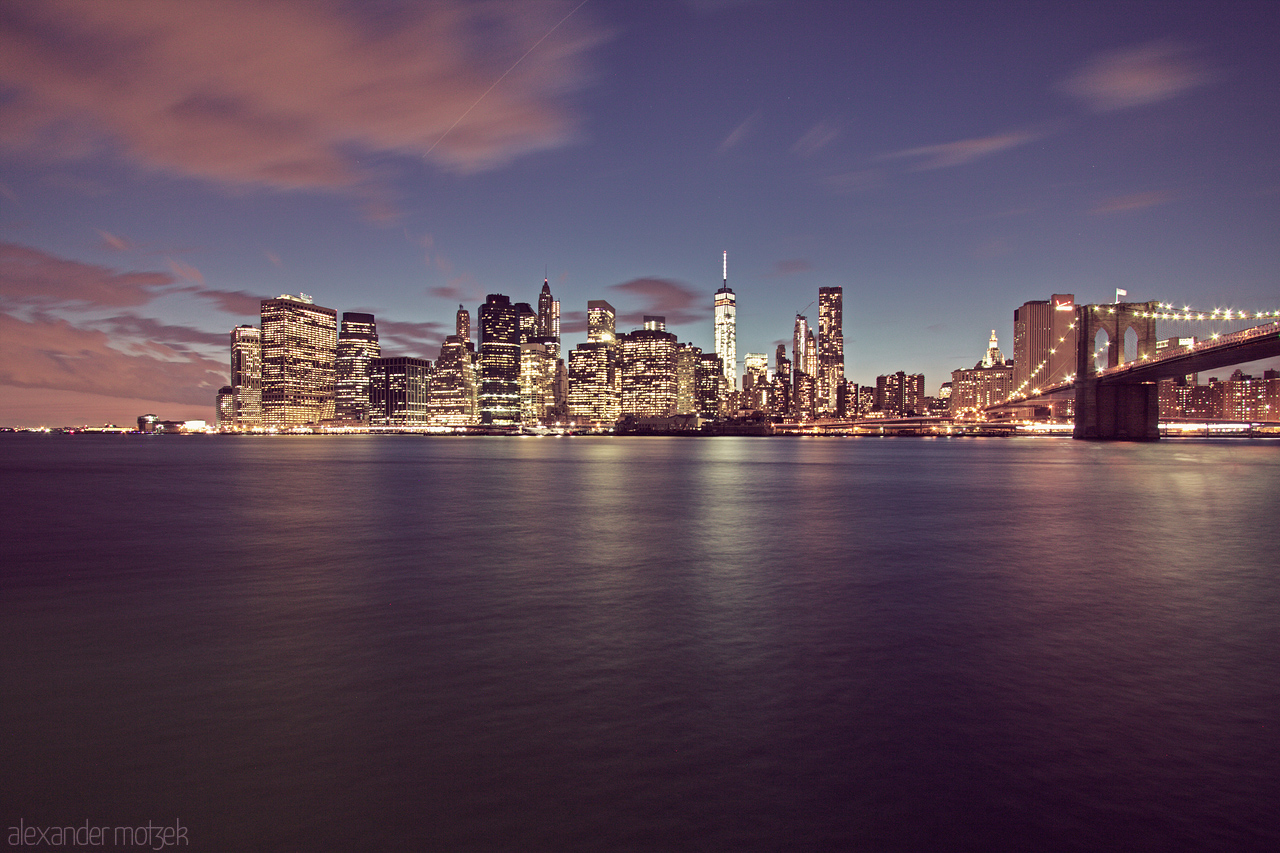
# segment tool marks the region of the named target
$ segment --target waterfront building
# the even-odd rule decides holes
[[[409,357],[377,357],[369,361],[370,393],[369,422],[373,426],[396,427],[421,427],[431,424],[430,387],[433,365],[429,360]]]
[[[458,335],[449,335],[442,344],[431,380],[429,391],[429,420],[435,426],[466,426],[477,423],[476,408],[477,391],[474,370],[474,347],[472,342]]]
[[[715,352],[722,360],[725,380],[725,392],[731,392],[737,389],[736,360],[736,297],[733,290],[727,286],[727,250],[723,257],[723,279],[722,286],[715,294],[713,309]]]
[[[295,296],[287,294],[261,302],[262,376],[262,417],[264,426],[284,428],[332,419],[334,414],[335,361],[338,325],[336,310],[315,305],[310,295],[302,294]]]
[[[816,416],[816,385],[815,378],[808,373],[801,371],[795,371],[793,379],[793,415],[796,421],[804,422],[813,420]]]
[[[222,430],[234,427],[234,411],[233,402],[234,398],[233,387],[229,385],[220,387],[216,396],[216,425],[218,429]]]
[[[768,359],[767,354],[761,353],[747,353],[744,358],[744,368],[742,386],[743,399],[745,408],[757,411],[764,411],[768,408],[770,400],[767,363]]]
[[[908,375],[900,371],[894,374],[878,376],[875,391],[873,408],[887,418],[902,418],[922,415],[925,410],[924,377],[921,373]]]
[[[1053,294],[1049,300],[1029,301],[1014,311],[1013,383],[1015,392],[1029,393],[1033,388],[1042,388],[1063,382],[1076,371],[1076,355],[1075,304],[1073,294]],[[996,358],[989,365],[984,358],[984,366],[990,367],[1003,362],[1003,358]]]
[[[531,425],[549,421],[554,408],[553,391],[556,363],[546,339],[536,338],[521,344],[521,367],[520,384],[521,422]]]
[[[820,287],[818,302],[817,370],[818,384],[818,411],[827,414],[833,414],[844,407],[839,406],[840,389],[844,379],[844,352],[842,287]]]
[[[381,354],[374,315],[365,313],[344,312],[338,336],[335,363],[335,420],[342,422],[361,423],[368,421],[370,403],[369,390],[369,362]]]
[[[664,417],[676,414],[677,392],[677,338],[673,333],[645,328],[619,336],[621,376],[621,416]]]
[[[479,354],[480,370],[480,386],[478,401],[480,423],[486,425],[511,425],[520,422],[520,317],[517,309],[504,294],[489,294],[479,311],[481,341]]]
[[[621,410],[619,379],[616,358],[617,349],[611,340],[595,340],[580,344],[571,352],[567,369],[568,377],[567,403],[569,416],[580,423],[587,422],[599,425],[611,425],[618,420]]]
[[[697,372],[702,353],[701,348],[690,344],[679,344],[676,354],[676,414],[682,415],[697,414],[698,410],[697,381]]]
[[[981,412],[985,407],[1005,400],[1014,390],[1014,368],[1007,361],[985,367],[986,358],[973,368],[954,370],[946,399],[949,413],[954,418],[981,418]]]
[[[616,311],[606,300],[589,300],[587,305],[588,337],[588,342],[599,342],[612,343],[616,338]]]
[[[262,340],[260,328],[249,325],[240,325],[230,332],[230,375],[232,392],[231,415],[227,425],[235,429],[254,429],[262,426]]]
[[[1267,370],[1260,379],[1244,374],[1241,369],[1236,369],[1227,380],[1220,384],[1221,418],[1228,420],[1255,421],[1265,421],[1280,420],[1280,373],[1274,370]]]
[[[714,353],[702,353],[696,366],[695,377],[695,390],[697,405],[697,414],[704,419],[714,419],[720,417],[722,398],[726,396],[724,387],[728,381],[725,376],[723,361],[719,355]]]

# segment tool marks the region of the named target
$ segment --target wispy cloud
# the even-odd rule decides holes
[[[0,145],[45,156],[77,157],[117,150],[146,167],[227,185],[351,192],[377,207],[385,202],[357,161],[367,153],[417,155],[462,174],[500,166],[528,152],[561,146],[576,138],[578,120],[565,95],[585,82],[587,53],[603,39],[584,11],[557,27],[571,7],[565,3],[480,4],[453,0],[388,8],[321,0],[245,4],[231,0],[139,0],[124,4],[50,1],[9,6],[0,36],[0,82],[7,94],[0,106]]]
[[[797,156],[806,157],[813,155],[836,139],[839,134],[839,129],[825,121],[821,121],[812,127],[791,146],[791,152]]]
[[[645,314],[664,316],[669,326],[706,321],[711,315],[710,305],[705,295],[687,283],[667,279],[651,278],[640,278],[610,286],[611,290],[639,300],[645,305],[641,310],[628,312],[618,315],[618,325],[620,330],[642,325]]]
[[[1174,200],[1176,195],[1167,191],[1149,191],[1110,198],[1103,201],[1096,205],[1090,212],[1096,215],[1103,215],[1140,210],[1164,204]]]
[[[246,291],[229,291],[206,288],[192,288],[185,291],[203,299],[209,300],[221,310],[229,314],[242,317],[253,317],[260,315],[261,303],[265,296],[250,293]]]
[[[192,347],[227,347],[229,340],[228,333],[211,333],[187,326],[165,324],[153,319],[126,314],[95,321],[92,325],[108,332],[116,339],[123,337],[130,337],[157,344],[161,344],[185,353]]]
[[[109,307],[119,308],[143,305],[166,292],[179,281],[175,276],[165,272],[122,272],[105,267],[57,257],[31,247],[9,243],[0,243],[0,304],[11,307],[23,305],[43,308],[68,307],[76,308]]]
[[[227,371],[223,362],[189,352],[185,347],[170,347],[153,341],[144,353],[129,354],[115,347],[110,336],[103,331],[78,327],[63,319],[40,316],[27,321],[0,312],[0,385],[93,393],[112,397],[135,398],[210,406],[217,388],[226,382]]]
[[[749,136],[761,115],[759,110],[745,119],[730,132],[717,148],[718,153],[725,153],[737,147]]]
[[[1009,150],[1039,139],[1045,134],[1041,131],[1021,130],[1002,134],[931,145],[921,146],[881,155],[879,160],[904,159],[916,161],[912,167],[912,171],[921,171],[965,165],[1001,152]]]
[[[776,277],[786,277],[812,271],[814,268],[811,262],[806,259],[786,259],[775,262],[771,272],[771,276]]]
[[[1097,111],[1112,111],[1165,101],[1193,88],[1204,85],[1212,80],[1214,76],[1208,67],[1194,57],[1189,47],[1173,41],[1159,41],[1095,56],[1075,73],[1060,83],[1059,88]]]
[[[391,349],[416,353],[420,357],[434,358],[438,347],[445,337],[454,332],[453,327],[432,321],[418,323],[398,321],[390,321],[379,319],[377,323],[378,333],[384,353],[397,356],[403,352],[388,352],[388,344]]]

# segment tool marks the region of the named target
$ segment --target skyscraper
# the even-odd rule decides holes
[[[676,374],[677,393],[675,413],[679,415],[698,414],[697,381],[697,372],[702,353],[701,348],[690,344],[680,344],[677,349]]]
[[[540,335],[540,326],[538,317],[530,303],[514,303],[518,319],[519,335],[519,343],[524,345]]]
[[[1013,384],[1015,390],[1049,386],[1062,381],[1075,372],[1076,331],[1073,327],[1075,316],[1074,296],[1070,294],[1053,294],[1049,300],[1029,301],[1014,311],[1014,327]]]
[[[458,335],[449,335],[442,344],[430,385],[430,419],[432,424],[443,426],[464,426],[476,423],[476,390],[473,367],[473,344]]]
[[[481,341],[479,357],[481,380],[478,401],[480,423],[487,425],[510,425],[519,423],[520,415],[520,335],[519,314],[507,295],[489,294],[479,311]]]
[[[545,279],[538,301],[538,316],[539,336],[543,338],[551,338],[555,341],[547,344],[552,349],[553,358],[557,359],[561,358],[560,339],[560,302],[554,299],[549,287],[549,281]]]
[[[260,328],[248,325],[240,325],[230,332],[230,375],[232,392],[230,417],[227,425],[235,429],[254,429],[262,426],[262,338]]]
[[[411,427],[424,426],[430,424],[430,382],[433,366],[429,360],[409,357],[377,357],[369,361],[370,387],[369,423],[378,426]]]
[[[612,342],[616,337],[616,311],[606,300],[589,300],[587,304],[588,342]]]
[[[818,352],[818,409],[826,413],[836,413],[839,391],[844,378],[844,346],[842,316],[842,287],[820,287],[818,303],[819,315],[817,344]]]
[[[464,306],[460,304],[455,316],[456,331],[455,333],[464,343],[471,342],[471,321],[470,314]]]
[[[335,420],[364,423],[369,417],[369,360],[382,356],[374,316],[366,313],[344,312],[338,336],[335,363]]]
[[[677,339],[674,334],[656,329],[641,329],[620,336],[621,360],[621,415],[664,417],[675,414],[677,398]]]
[[[723,256],[723,286],[716,292],[714,302],[714,329],[715,351],[722,361],[728,392],[737,389],[736,361],[736,296],[727,284],[727,250]]]
[[[262,366],[262,409],[264,426],[288,427],[332,419],[334,414],[335,361],[338,323],[336,310],[315,305],[311,297],[305,294],[287,295],[261,301]]]
[[[612,425],[620,416],[620,401],[616,357],[617,349],[612,341],[596,340],[580,344],[569,353],[567,405],[569,416],[581,422],[586,421],[600,425]]]

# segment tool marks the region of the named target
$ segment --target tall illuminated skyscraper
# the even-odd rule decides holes
[[[335,419],[342,421],[363,422],[368,421],[370,395],[369,364],[372,359],[380,357],[381,353],[374,316],[366,313],[344,312],[338,336],[335,363]]]
[[[478,312],[481,337],[479,357],[481,380],[478,402],[480,422],[486,425],[512,425],[520,422],[520,333],[519,314],[507,295],[489,294]]]
[[[844,354],[842,294],[842,287],[820,287],[818,302],[819,311],[817,345],[818,367],[818,410],[829,414],[836,412],[839,390],[844,378]]]
[[[471,342],[471,321],[470,314],[464,306],[460,304],[455,316],[456,330],[455,334],[464,342]]]
[[[231,409],[228,426],[237,429],[254,429],[262,426],[262,338],[260,328],[248,325],[240,325],[230,332],[230,349]]]
[[[620,416],[620,399],[617,360],[617,348],[612,341],[596,340],[580,344],[569,353],[567,404],[569,416],[581,422],[587,421],[599,425],[612,425]]]
[[[736,360],[736,296],[727,284],[727,250],[723,256],[723,286],[716,292],[714,302],[714,329],[715,353],[721,357],[728,391],[734,391],[737,387]]]
[[[675,414],[677,402],[677,357],[678,341],[674,334],[656,329],[641,329],[620,336],[621,358],[621,415],[664,417]]]
[[[261,302],[262,366],[262,409],[264,426],[287,427],[333,419],[334,414],[335,362],[338,324],[336,310],[315,305],[311,297],[305,294],[286,295]]]
[[[538,299],[538,335],[543,338],[554,338],[554,343],[547,342],[555,359],[561,358],[560,341],[560,302],[554,299],[549,287],[549,281],[545,279]]]
[[[1029,301],[1014,311],[1013,380],[1014,389],[1041,387],[1056,384],[1075,372],[1076,331],[1073,327],[1075,316],[1074,296],[1070,294],[1053,294],[1049,300]]]
[[[476,388],[473,367],[473,344],[458,335],[449,335],[442,344],[430,385],[430,420],[432,424],[443,426],[464,426],[476,423]]]

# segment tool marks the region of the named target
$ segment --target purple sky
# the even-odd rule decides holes
[[[1061,291],[1085,301],[1110,301],[1118,286],[1135,299],[1270,311],[1280,307],[1280,3],[697,2],[431,3],[53,2],[0,2],[0,425],[130,422],[141,412],[211,419],[214,391],[227,380],[227,331],[257,321],[258,299],[303,290],[327,307],[376,313],[385,353],[433,357],[460,301],[473,311],[490,291],[535,304],[545,269],[564,313],[566,346],[583,341],[586,300],[608,298],[628,330],[645,314],[664,314],[681,340],[712,348],[711,306],[724,249],[739,307],[738,354],[773,351],[823,285],[844,287],[847,375],[863,384],[892,371],[924,372],[928,391],[982,357],[991,328],[1011,356],[1013,309]]]

